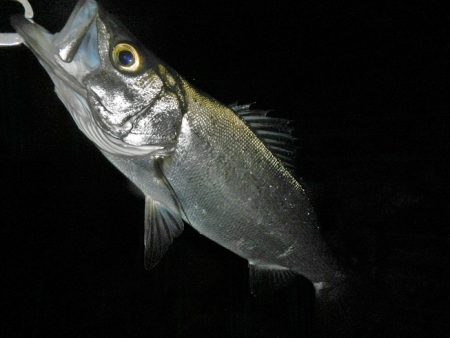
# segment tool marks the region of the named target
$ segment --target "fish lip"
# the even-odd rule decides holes
[[[36,56],[50,75],[53,74],[65,82],[70,87],[79,94],[85,95],[86,91],[83,85],[73,76],[66,71],[61,65],[57,58],[57,54],[55,46],[52,43],[52,37],[54,36],[43,27],[27,19],[20,15],[13,15],[10,20],[13,27],[22,38],[25,44]]]
[[[35,45],[33,42],[34,39],[43,38],[47,41],[50,42],[52,34],[49,32],[42,26],[27,18],[19,14],[15,14],[10,17],[10,22],[13,27],[20,36],[25,39],[26,43],[31,45],[33,48]]]
[[[16,14],[10,18],[10,22],[13,27],[16,31],[22,38],[26,46],[34,53],[40,58],[49,63],[53,61],[51,56],[54,56],[54,47],[51,42],[52,38],[52,34],[43,27],[35,22],[25,18],[24,16]]]
[[[79,0],[70,15],[64,26],[60,32],[54,34],[52,43],[56,48],[60,59],[65,62],[68,63],[72,61],[87,33],[94,22],[99,12],[99,7],[95,0]]]

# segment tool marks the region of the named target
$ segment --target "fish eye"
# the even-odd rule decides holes
[[[118,70],[129,73],[135,73],[139,71],[142,65],[142,59],[135,47],[127,43],[119,43],[115,45],[112,51],[112,60],[114,65]]]

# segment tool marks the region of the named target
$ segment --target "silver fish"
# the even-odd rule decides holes
[[[226,106],[196,89],[171,68],[144,47],[124,27],[93,0],[83,0],[78,2],[64,28],[58,33],[52,34],[39,25],[21,16],[14,16],[11,23],[26,45],[36,56],[55,84],[55,91],[72,116],[80,130],[94,143],[108,160],[114,165],[145,194],[145,266],[150,269],[159,262],[175,238],[181,234],[186,222],[200,233],[248,261],[250,270],[250,284],[253,291],[263,285],[278,287],[285,285],[301,274],[318,286],[338,280],[342,274],[320,234],[311,205],[302,187],[288,169],[290,135],[283,120],[267,117],[266,112],[254,111],[247,105]]]

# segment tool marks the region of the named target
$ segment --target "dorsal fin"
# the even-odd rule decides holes
[[[254,110],[250,108],[251,104],[238,105],[237,103],[234,103],[229,106],[247,125],[258,137],[266,146],[281,162],[288,170],[293,170],[294,168],[296,148],[294,143],[296,140],[292,135],[293,128],[291,126],[291,121],[286,119],[280,118],[268,117],[269,110]]]

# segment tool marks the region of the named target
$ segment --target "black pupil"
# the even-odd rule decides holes
[[[129,66],[133,64],[134,62],[134,58],[133,54],[129,51],[121,51],[118,56],[119,60],[120,63],[124,66]]]

